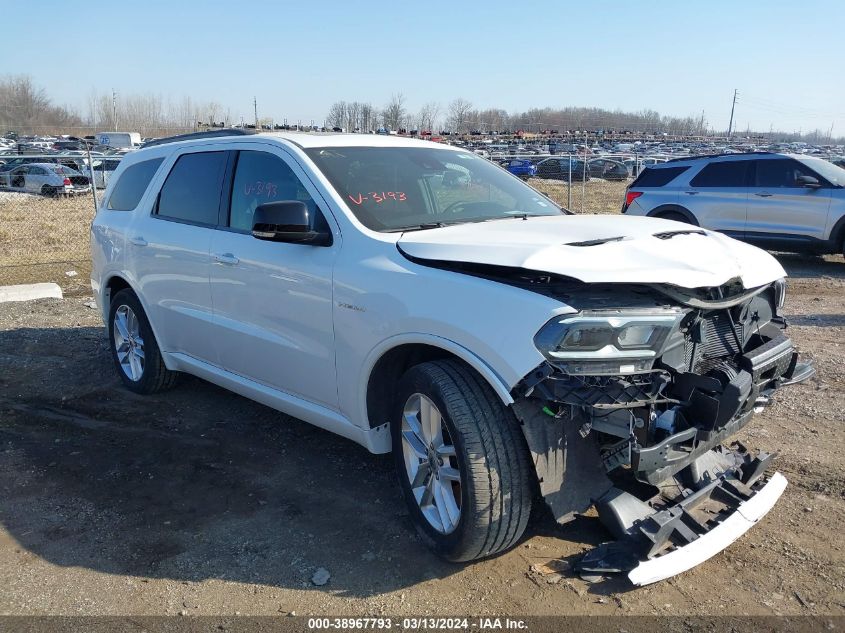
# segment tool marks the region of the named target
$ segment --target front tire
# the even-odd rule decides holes
[[[164,364],[160,351],[148,320],[138,298],[132,290],[124,289],[115,294],[111,301],[108,320],[110,348],[117,371],[124,385],[131,391],[141,394],[150,394],[168,389],[174,385],[178,373],[168,370]]]
[[[533,497],[533,479],[526,446],[516,418],[481,377],[460,361],[447,360],[423,363],[408,370],[399,382],[396,408],[391,419],[393,452],[400,484],[414,524],[424,543],[441,557],[454,562],[470,561],[494,555],[511,548],[523,534],[529,519]]]

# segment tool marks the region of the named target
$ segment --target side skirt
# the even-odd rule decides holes
[[[167,367],[194,375],[233,392],[346,438],[358,443],[373,453],[387,453],[391,450],[389,429],[387,424],[371,429],[363,429],[355,425],[339,412],[333,410],[235,374],[185,354],[177,353],[163,353]]]

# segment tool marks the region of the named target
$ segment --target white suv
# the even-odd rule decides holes
[[[775,503],[786,483],[781,475],[765,476],[771,457],[719,445],[749,421],[779,387],[811,376],[783,332],[784,270],[765,252],[716,233],[669,221],[635,217],[573,216],[504,170],[474,153],[439,144],[378,135],[215,133],[155,142],[121,160],[92,226],[92,287],[107,324],[115,365],[127,388],[147,394],[172,385],[179,372],[187,372],[353,440],[375,453],[392,452],[412,517],[425,543],[448,560],[467,561],[499,553],[516,543],[526,527],[535,495],[541,494],[561,523],[593,506],[620,542],[583,559],[584,573],[627,571],[638,585],[663,578],[699,563],[742,534]]]

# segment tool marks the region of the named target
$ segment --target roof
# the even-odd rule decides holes
[[[743,157],[757,155],[767,155],[780,154],[777,152],[764,151],[741,152],[708,154],[692,155],[683,157],[672,158],[667,161],[667,163],[671,163],[691,161],[702,159],[731,158],[742,159]]]

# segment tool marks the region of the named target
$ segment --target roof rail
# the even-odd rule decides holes
[[[183,141],[210,138],[229,136],[239,136],[256,134],[256,132],[238,128],[223,128],[223,129],[177,135],[155,139],[144,144],[143,148]]]
[[[669,163],[672,162],[689,161],[693,160],[715,158],[739,156],[752,155],[766,155],[777,154],[778,152],[765,151],[761,150],[762,151],[740,152],[726,153],[710,154],[692,155],[685,157],[679,157],[670,159],[665,162]]]

